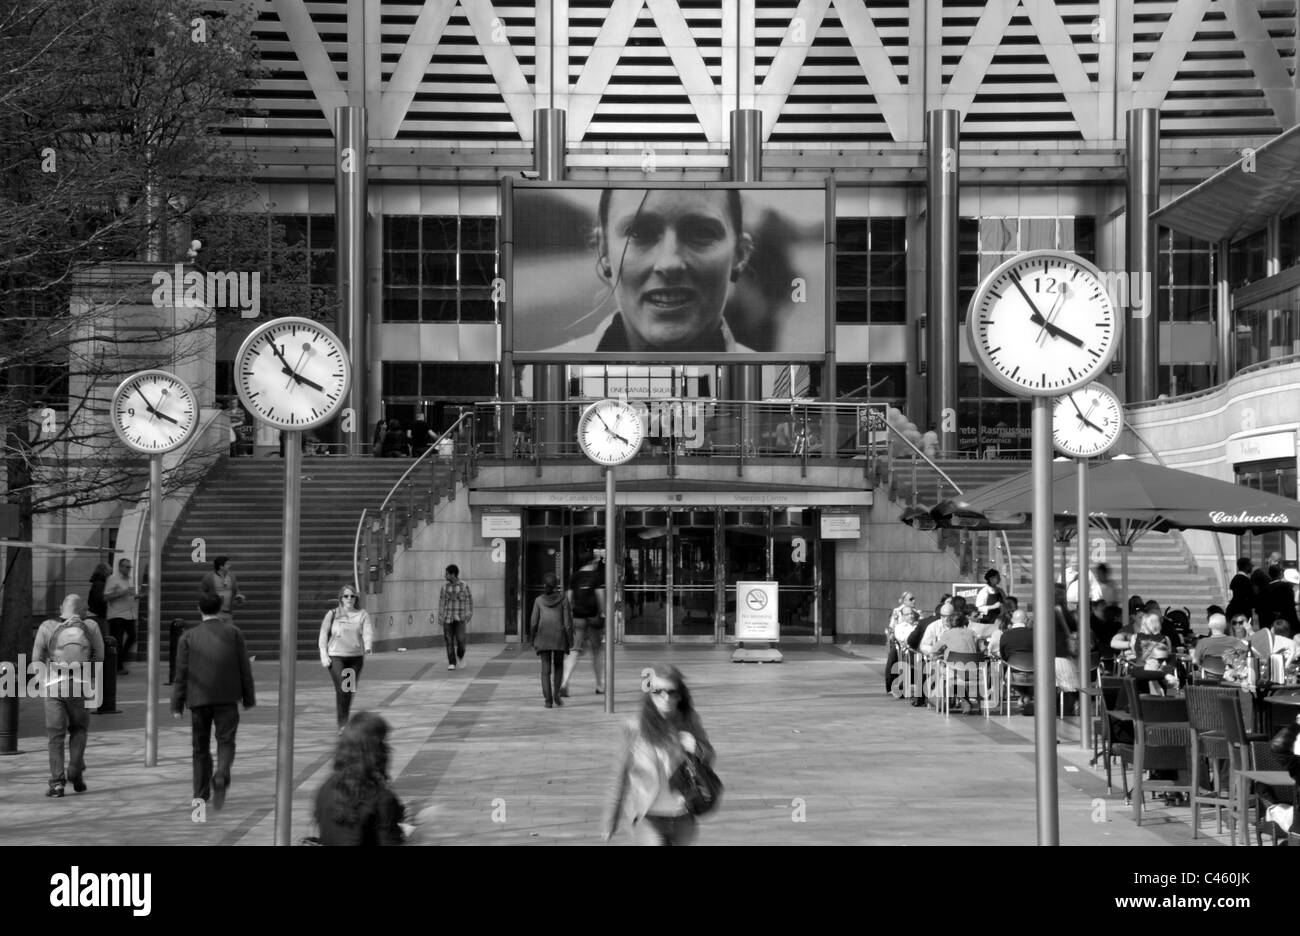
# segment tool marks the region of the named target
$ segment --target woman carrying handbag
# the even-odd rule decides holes
[[[716,755],[693,705],[691,695],[676,667],[657,663],[643,671],[643,691],[645,695],[640,716],[626,725],[624,745],[604,820],[602,834],[607,842],[625,818],[640,845],[689,845],[697,838],[697,816],[716,808],[722,787],[711,767]]]
[[[353,698],[356,692],[365,656],[372,652],[373,626],[368,612],[361,608],[358,589],[346,584],[339,591],[339,606],[329,611],[323,619],[318,642],[321,665],[329,670],[335,688],[337,725],[341,734],[348,720]]]

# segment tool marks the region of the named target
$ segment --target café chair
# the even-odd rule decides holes
[[[988,703],[991,693],[989,683],[989,661],[980,653],[966,653],[949,651],[941,664],[939,705],[946,718],[950,713],[951,697],[957,686],[961,686],[965,693],[969,693],[972,671],[975,676],[975,688],[977,700],[986,717],[988,713]]]
[[[1126,792],[1128,788],[1127,782],[1126,765],[1132,761],[1132,716],[1126,709],[1127,700],[1122,677],[1102,676],[1100,680],[1099,695],[1101,702],[1101,754],[1105,760],[1108,794],[1113,792],[1112,761],[1116,758],[1120,759],[1123,785]],[[1127,751],[1128,759],[1124,758],[1122,749]]]
[[[1220,699],[1239,694],[1240,690],[1234,687],[1191,685],[1186,690],[1188,718],[1191,729],[1191,779],[1192,837],[1197,839],[1199,832],[1200,807],[1213,806],[1219,831],[1222,832],[1222,810],[1231,806],[1229,791],[1220,788],[1220,763],[1226,764],[1230,758]],[[1212,787],[1208,792],[1201,789],[1201,766],[1203,758],[1209,762]]]
[[[1189,759],[1190,737],[1186,699],[1142,694],[1135,679],[1126,676],[1124,685],[1133,719],[1134,741],[1132,746],[1133,786],[1131,799],[1136,823],[1141,826],[1146,793],[1173,794],[1180,793],[1190,795],[1190,785],[1176,780],[1154,780],[1145,777],[1146,771],[1190,771]]]
[[[1006,716],[1009,720],[1011,713],[1011,692],[1013,685],[1026,686],[1033,686],[1035,673],[1034,655],[1032,651],[1014,651],[1004,658],[1004,696]],[[1036,705],[1042,705],[1044,700],[1035,700]]]
[[[1262,768],[1281,763],[1271,751],[1267,741],[1251,739],[1246,730],[1240,695],[1235,693],[1220,700],[1230,759],[1230,788],[1233,798],[1228,810],[1232,845],[1237,845],[1237,830],[1241,829],[1241,844],[1249,845],[1247,826],[1249,819],[1248,794],[1253,783],[1255,795],[1255,828],[1257,843],[1262,846],[1262,833],[1266,827],[1270,829],[1276,844],[1276,827],[1265,817],[1259,794],[1259,786],[1266,786],[1294,790],[1294,782],[1288,770]]]

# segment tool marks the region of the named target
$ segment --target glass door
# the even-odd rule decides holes
[[[723,548],[725,572],[724,638],[735,640],[736,582],[741,581],[770,581],[768,547],[768,515],[766,510],[749,511],[725,511],[723,515]]]
[[[643,510],[626,510],[624,514],[623,535],[624,544],[623,553],[624,638],[629,641],[662,641],[668,638],[668,617],[670,581],[669,529],[667,511]]]
[[[778,509],[774,511],[772,548],[774,579],[778,584],[778,603],[781,640],[794,639],[812,640],[818,637],[819,614],[816,608],[815,552],[818,538],[813,533],[813,510],[793,509]]]
[[[715,640],[716,577],[715,572],[715,545],[714,510],[675,511],[672,515],[671,533],[673,560],[673,611],[671,625],[672,640],[682,639],[711,642]]]

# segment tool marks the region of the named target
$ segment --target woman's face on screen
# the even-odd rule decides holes
[[[724,191],[662,190],[645,193],[629,190],[615,190],[611,193],[605,237],[606,255],[615,294],[633,345],[686,349],[718,328],[732,284],[731,276],[747,255],[747,246],[733,226]]]

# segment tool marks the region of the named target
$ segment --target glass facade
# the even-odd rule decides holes
[[[496,310],[492,297],[492,283],[497,274],[497,217],[440,216],[422,217],[386,216],[383,223],[383,252],[384,322],[495,322]]]

